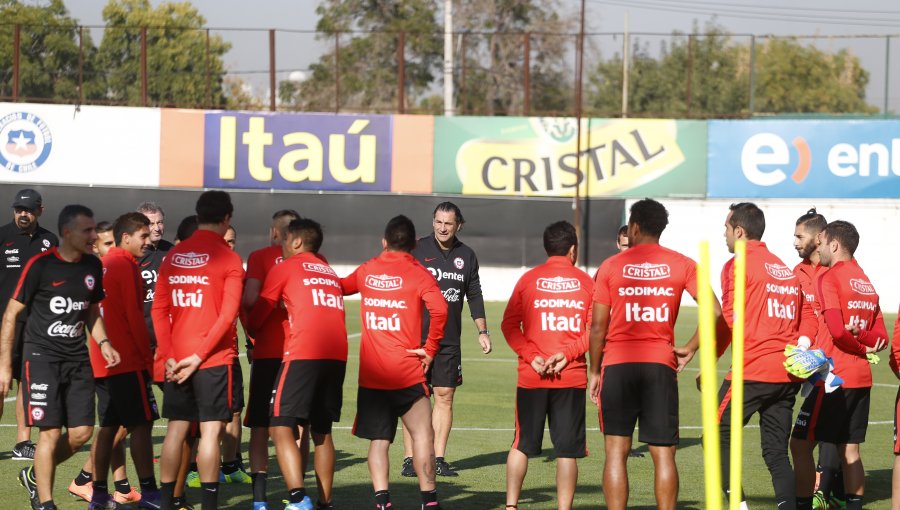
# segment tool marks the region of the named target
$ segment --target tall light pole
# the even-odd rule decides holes
[[[585,10],[586,4],[585,0],[581,0],[580,26],[577,49],[576,72],[575,111],[577,130],[576,153],[576,175],[581,175],[582,167],[582,126],[583,100],[582,96],[583,86],[584,47],[585,31]],[[576,186],[573,206],[574,214],[574,222],[583,254],[587,245],[586,233],[582,231],[581,205],[580,186]],[[587,267],[588,261],[583,257],[579,257],[582,261],[582,266]],[[586,174],[588,169],[584,169]]]
[[[444,0],[444,116],[450,116],[454,115],[454,110],[453,97],[454,93],[453,78],[453,70],[454,66],[453,57],[453,33],[452,0]]]

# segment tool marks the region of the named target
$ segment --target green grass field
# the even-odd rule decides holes
[[[457,393],[454,425],[446,458],[461,471],[458,478],[438,478],[438,490],[445,509],[502,509],[505,501],[505,460],[513,435],[516,376],[516,360],[498,329],[505,303],[489,303],[487,310],[494,341],[494,353],[482,355],[470,320],[463,332],[464,384]],[[349,431],[355,412],[359,333],[358,302],[348,302],[348,332],[351,336],[343,415],[334,432],[338,455],[335,489],[335,507],[346,509],[372,508],[372,492],[366,465],[367,441],[353,437]],[[885,361],[876,368],[867,441],[861,449],[867,473],[866,509],[890,508],[894,400],[897,384]],[[695,359],[680,378],[681,440],[677,458],[681,478],[679,508],[703,508],[703,462],[701,442],[700,394],[693,386],[699,359]],[[597,408],[587,401],[588,457],[580,462],[579,484],[575,499],[575,509],[604,508],[602,489],[603,438],[598,429]],[[527,509],[555,509],[555,466],[548,434],[544,435],[544,454],[531,460],[519,508]],[[753,418],[745,433],[744,460],[744,486],[751,508],[772,508],[772,484],[760,454],[757,420]],[[629,458],[630,508],[654,508],[652,462],[648,454],[641,458]],[[420,503],[416,481],[398,476],[402,453],[399,437],[391,452],[393,507],[401,509],[419,508]],[[15,509],[28,508],[26,493],[15,481],[17,471],[27,463],[0,459],[0,507]],[[82,508],[87,505],[71,498],[65,490],[87,456],[86,449],[60,467],[57,474],[55,500],[61,508]],[[224,508],[250,508],[250,486],[223,486],[219,503]],[[274,457],[274,449],[270,447],[269,501],[274,503],[287,496]],[[15,435],[14,419],[9,404],[0,424],[0,443],[6,451],[13,446]],[[683,309],[677,328],[678,344],[685,342],[696,325],[695,308]],[[158,422],[154,437],[157,454],[164,433],[163,422]],[[187,494],[191,502],[199,501],[198,490],[190,489]],[[313,477],[307,477],[312,497],[316,497]],[[245,456],[249,432],[245,428],[243,439]],[[720,377],[729,364],[723,356]],[[130,481],[138,482],[129,465]],[[894,321],[893,315],[888,320],[889,331]],[[249,375],[245,360],[245,381]],[[635,444],[644,453],[647,447]],[[0,458],[8,459],[8,450]]]

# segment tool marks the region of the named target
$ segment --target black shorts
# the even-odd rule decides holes
[[[359,387],[357,399],[357,415],[351,432],[358,437],[371,440],[386,440],[393,442],[396,434],[397,420],[408,412],[411,407],[420,399],[430,397],[430,391],[427,385],[423,383],[404,388],[391,390],[381,390]]]
[[[545,421],[549,421],[550,436],[557,458],[583,458],[587,455],[585,425],[585,398],[586,390],[582,388],[539,388],[533,389],[517,388],[516,399],[516,412],[515,435],[512,447],[530,457],[541,454]]]
[[[15,337],[12,355],[12,362],[13,378],[21,383],[21,379],[23,355],[23,337],[25,321],[21,320],[17,320],[15,324]]]
[[[235,356],[233,359],[232,370],[232,375],[234,382],[232,399],[234,412],[239,413],[244,409],[245,405],[243,379],[242,369],[239,357]]]
[[[164,387],[163,417],[170,420],[197,421],[231,421],[235,411],[234,404],[234,387],[235,383],[233,364],[199,369],[183,384],[167,381]]]
[[[461,363],[461,349],[459,345],[444,345],[440,347],[425,377],[432,387],[445,387],[454,388],[462,385],[463,381]]]
[[[95,422],[94,378],[89,361],[45,361],[26,358],[23,363],[22,373],[23,377],[23,405],[26,415],[27,425],[35,427],[64,427],[93,426]]]
[[[823,386],[817,385],[805,399],[795,421],[792,437],[812,441],[822,441],[837,444],[862,444],[865,440],[869,415],[871,388],[837,388],[830,394],[825,392]]]
[[[95,385],[97,397],[99,422],[101,427],[129,427],[151,423],[159,417],[157,404],[151,388],[151,379],[147,371],[136,371],[95,379]]]
[[[894,427],[894,446],[893,450],[895,455],[900,455],[900,439],[898,439],[898,416],[900,416],[900,408],[897,406],[900,405],[900,388],[898,388],[897,396],[895,398],[895,404]]]
[[[248,427],[268,427],[270,423],[269,413],[275,387],[275,383],[281,364],[281,359],[254,359],[251,366],[251,372],[249,386],[249,392],[243,424]]]
[[[599,407],[599,421],[601,432],[608,435],[633,437],[635,426],[639,422],[639,441],[648,444],[662,446],[677,445],[679,441],[679,408],[677,375],[676,371],[665,365],[657,363],[622,363],[602,367]]]
[[[277,382],[272,401],[270,424],[274,426],[293,426],[309,423],[311,431],[320,434],[331,434],[333,423],[339,421],[342,407],[342,392],[346,366],[346,361],[323,359],[316,360],[294,360],[283,363],[277,375]]]

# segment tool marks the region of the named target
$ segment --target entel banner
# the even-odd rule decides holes
[[[434,192],[471,195],[554,196],[574,196],[577,188],[581,196],[684,196],[701,197],[705,195],[706,149],[706,123],[702,121],[687,121],[644,119],[582,119],[581,144],[577,140],[578,124],[575,118],[435,117]]]
[[[757,121],[709,121],[708,196],[714,198],[754,197],[765,198],[900,198],[900,120],[843,120],[811,121],[807,120]]]

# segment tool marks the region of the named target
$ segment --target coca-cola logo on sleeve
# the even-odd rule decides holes
[[[367,288],[379,291],[390,291],[400,289],[403,283],[402,277],[398,276],[392,276],[384,274],[385,275],[369,275],[366,277],[365,284]]]
[[[209,260],[209,255],[191,252],[186,253],[178,253],[173,256],[172,261],[173,266],[186,269],[192,269],[206,266]]]

